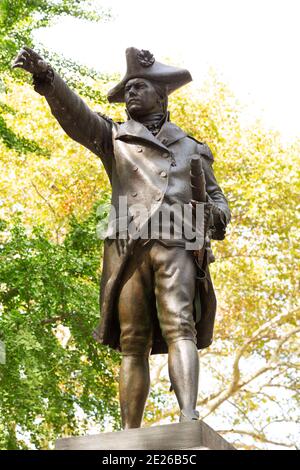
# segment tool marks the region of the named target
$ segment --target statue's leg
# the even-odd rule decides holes
[[[149,392],[150,383],[149,366],[149,361],[147,356],[140,355],[123,356],[120,372],[120,384],[119,388],[122,423],[124,429],[129,428],[137,428],[141,426],[145,405]]]
[[[122,354],[122,362],[120,372],[119,393],[122,421],[123,428],[136,428],[141,426],[145,405],[149,392],[150,383],[149,368],[149,357],[152,345],[152,332],[153,330],[151,310],[155,302],[152,279],[152,273],[146,249],[138,246],[135,250],[134,254],[130,259],[123,277],[119,295],[118,306],[119,318],[121,333],[120,338],[120,342]]]
[[[176,396],[182,415],[188,419],[197,419],[195,412],[197,402],[198,390],[199,366],[199,359],[197,349],[195,343],[190,340],[180,340],[170,344],[168,350],[168,361],[170,380]]]
[[[156,243],[152,248],[150,253],[155,274],[155,292],[158,309],[158,317],[163,336],[168,346],[168,360],[170,380],[181,410],[183,419],[197,419],[196,407],[198,391],[199,369],[199,359],[196,344],[196,333],[193,315],[193,304],[195,292],[196,267],[191,253],[180,247],[166,247],[160,244]]]

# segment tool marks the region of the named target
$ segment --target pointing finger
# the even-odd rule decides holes
[[[12,64],[12,68],[19,68],[17,67],[21,68],[23,67],[23,63],[19,62],[13,62]]]

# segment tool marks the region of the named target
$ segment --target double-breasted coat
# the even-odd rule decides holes
[[[188,204],[192,197],[190,183],[190,168],[189,157],[194,154],[201,155],[206,181],[206,191],[210,199],[222,212],[222,220],[215,219],[215,225],[222,232],[230,219],[230,211],[225,197],[215,178],[212,167],[213,157],[208,146],[190,137],[181,129],[169,121],[164,123],[159,133],[155,136],[142,124],[132,119],[124,123],[117,123],[103,115],[92,111],[79,96],[78,97],[54,71],[52,83],[35,82],[35,89],[46,97],[53,114],[68,135],[100,157],[107,173],[112,187],[112,202],[118,219],[118,202],[120,196],[127,196],[128,206],[139,203],[144,205],[149,210],[149,218],[167,200],[173,203]],[[120,329],[116,307],[120,282],[128,260],[135,248],[136,240],[129,237],[121,250],[117,234],[117,239],[105,238],[104,243],[104,255],[100,291],[100,323],[94,332],[94,337],[100,342],[116,349],[119,348]],[[207,279],[205,283],[198,283],[197,287],[201,302],[201,318],[196,324],[198,349],[211,345],[216,308],[216,299],[207,263],[204,267]],[[154,333],[154,339],[152,353],[166,353],[167,347],[158,328]]]

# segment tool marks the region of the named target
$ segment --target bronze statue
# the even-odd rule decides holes
[[[53,114],[68,135],[100,157],[112,184],[112,205],[117,215],[115,229],[104,241],[104,256],[100,298],[101,322],[93,334],[98,341],[122,352],[122,361],[120,373],[120,400],[123,428],[140,427],[150,384],[149,373],[149,354],[168,353],[168,360],[170,380],[179,404],[181,421],[199,419],[196,409],[199,367],[197,350],[211,345],[216,306],[216,300],[208,266],[209,240],[198,264],[195,251],[186,249],[186,238],[164,237],[164,226],[160,227],[159,237],[121,237],[119,206],[120,197],[127,197],[129,212],[125,217],[128,223],[136,217],[129,210],[139,202],[148,210],[147,226],[156,211],[176,204],[182,206],[193,203],[194,213],[198,203],[192,197],[190,162],[192,155],[200,156],[206,184],[206,199],[203,223],[213,239],[223,239],[230,215],[227,201],[215,178],[212,167],[213,157],[208,146],[190,136],[170,121],[167,107],[169,94],[192,80],[190,73],[186,70],[159,63],[150,52],[133,48],[126,49],[127,71],[124,78],[108,94],[109,102],[125,102],[128,118],[125,123],[117,123],[106,116],[92,111],[79,96],[75,94],[50,66],[34,50],[24,47],[15,60],[13,67],[21,67],[32,74],[35,90],[45,96]]]

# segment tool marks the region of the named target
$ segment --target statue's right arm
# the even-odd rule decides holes
[[[52,113],[65,131],[71,138],[83,145],[102,158],[104,164],[110,162],[106,161],[113,155],[112,138],[112,128],[113,122],[109,119],[92,111],[82,99],[68,87],[68,86],[51,67],[36,53],[30,49],[25,47],[16,58],[13,66],[22,68],[33,74],[34,89],[46,98]]]
[[[34,77],[34,87],[37,92],[44,95],[50,107],[52,113],[66,133],[73,139],[83,145],[96,154],[103,158],[112,153],[112,121],[92,111],[82,99],[68,87],[68,86],[59,76],[54,70],[51,82],[46,84],[38,78]]]

